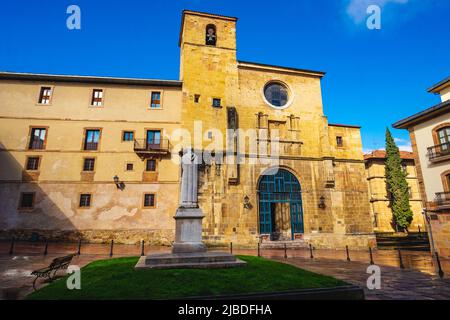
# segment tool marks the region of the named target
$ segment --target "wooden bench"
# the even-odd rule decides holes
[[[48,278],[49,281],[53,281],[56,275],[57,271],[67,269],[71,262],[73,258],[77,254],[72,254],[62,257],[55,258],[48,267],[43,268],[36,270],[31,273],[32,276],[36,276],[36,277],[33,282],[33,287],[36,292],[36,288],[35,285],[38,278]]]

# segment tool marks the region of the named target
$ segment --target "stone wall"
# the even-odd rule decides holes
[[[445,212],[443,213],[430,213],[431,219],[430,221],[431,225],[433,238],[435,247],[440,256],[445,258],[450,259],[450,212]]]

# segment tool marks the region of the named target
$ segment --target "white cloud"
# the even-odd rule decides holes
[[[364,22],[367,17],[367,8],[371,5],[377,5],[382,9],[388,4],[406,4],[411,0],[350,0],[347,6],[346,11],[347,15],[352,19],[354,23],[358,24]]]
[[[394,140],[395,142],[400,144],[406,142],[407,142],[409,141],[404,139],[398,138],[394,138]]]
[[[412,152],[412,148],[411,143],[409,140],[398,138],[394,138],[394,140],[396,143],[400,151],[403,151]]]
[[[411,144],[407,144],[405,145],[399,145],[398,147],[400,151],[412,152],[412,148]]]

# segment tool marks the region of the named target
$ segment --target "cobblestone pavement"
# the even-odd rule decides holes
[[[398,253],[394,251],[382,251],[374,250],[373,255],[374,263],[382,267],[382,289],[378,291],[366,291],[367,299],[450,299],[450,260],[442,260],[442,266],[446,276],[444,280],[438,279],[434,263],[429,253],[425,252],[402,252],[403,262],[406,270],[399,269],[399,262]],[[32,284],[34,277],[30,276],[31,271],[49,265],[53,258],[70,253],[76,253],[78,249],[78,244],[49,244],[47,256],[43,254],[45,245],[41,243],[15,243],[13,253],[9,254],[11,246],[10,242],[0,242],[0,299],[21,299],[32,291]],[[285,250],[263,250],[260,254],[265,257],[289,263],[311,271],[332,276],[360,286],[366,288],[366,281],[369,276],[366,272],[370,259],[369,253],[362,251],[350,251],[351,262],[346,261],[346,252],[333,250],[314,250],[314,259],[310,259],[310,250],[287,250],[288,259],[284,259]],[[92,261],[110,258],[110,245],[104,244],[82,244],[81,255],[74,258],[72,264],[82,267]],[[130,256],[139,256],[142,248],[138,245],[113,245],[113,257]],[[145,254],[169,252],[171,248],[163,247],[145,247]],[[257,255],[257,249],[238,249],[234,248],[233,254]],[[38,280],[38,287],[46,285]],[[221,248],[222,252],[230,248]]]
[[[275,258],[275,260],[291,264],[300,268],[317,273],[331,276],[359,286],[364,289],[367,300],[450,300],[450,278],[441,279],[437,276],[413,270],[403,270],[399,268],[380,265],[381,273],[381,286],[380,290],[368,290],[366,284],[370,274],[366,273],[370,263],[340,261],[320,258],[318,259],[292,258],[288,259],[280,258]]]

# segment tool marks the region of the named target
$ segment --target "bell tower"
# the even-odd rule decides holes
[[[183,127],[191,132],[193,138],[195,120],[201,122],[202,134],[207,137],[202,144],[202,148],[212,143],[208,139],[208,133],[219,129],[223,136],[223,146],[225,146],[227,123],[227,107],[235,107],[238,101],[237,96],[239,94],[237,61],[236,56],[236,18],[185,10],[183,11],[179,45],[180,49],[180,78],[183,82],[183,104],[182,117]],[[200,148],[196,144],[194,148]]]

